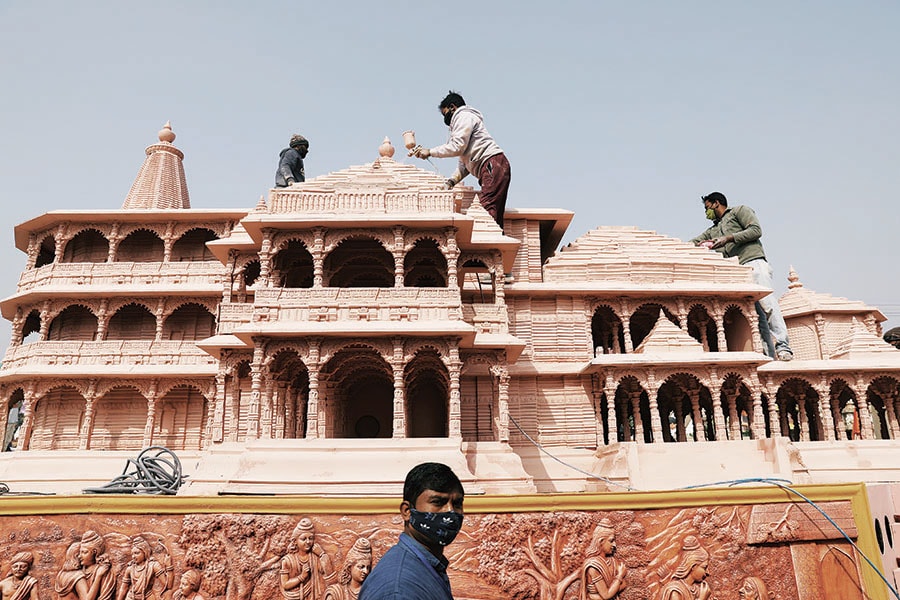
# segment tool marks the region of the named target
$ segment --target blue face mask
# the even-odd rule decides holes
[[[419,511],[410,507],[410,525],[418,532],[431,541],[441,546],[447,546],[455,539],[461,528],[463,520],[463,514],[455,512],[440,512],[436,513]]]

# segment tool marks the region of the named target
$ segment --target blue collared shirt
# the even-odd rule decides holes
[[[424,546],[405,533],[401,533],[397,544],[388,550],[364,581],[360,593],[359,600],[453,600],[449,579],[446,570],[448,562],[446,558],[437,558]]]

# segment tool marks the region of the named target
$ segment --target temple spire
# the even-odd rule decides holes
[[[190,209],[190,203],[183,164],[184,154],[173,145],[176,135],[167,121],[158,135],[159,142],[146,148],[146,158],[123,204],[122,209],[142,209],[147,210],[170,209]]]

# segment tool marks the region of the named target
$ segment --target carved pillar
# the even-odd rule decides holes
[[[102,298],[97,313],[97,324],[96,341],[102,341],[106,339],[108,325],[109,321],[108,306],[108,298]]]
[[[715,434],[715,439],[721,441],[727,439],[724,420],[724,414],[721,405],[722,380],[720,380],[716,369],[712,367],[711,372],[709,391],[711,395],[713,426]],[[697,402],[699,406],[699,389],[697,389]],[[741,439],[739,435],[737,439]]]
[[[109,243],[107,262],[110,263],[116,262],[117,258],[118,247],[123,238],[119,234],[119,223],[113,223],[111,230],[108,236],[108,245]]]
[[[860,421],[860,435],[862,439],[875,439],[874,426],[868,403],[868,385],[861,373],[857,375],[855,383],[852,387],[856,397],[855,402]]]
[[[264,358],[263,338],[253,337],[254,346],[253,359],[251,366],[251,390],[248,414],[248,424],[246,436],[248,440],[253,440],[260,437],[261,427],[261,400],[263,385],[262,381],[263,377],[262,373]]]
[[[629,397],[634,425],[634,440],[626,439],[626,441],[635,441],[639,443],[645,443],[645,438],[643,429],[642,414],[640,408],[640,399],[641,391],[629,391]],[[630,428],[625,428],[629,438],[630,438],[631,434]]]
[[[54,234],[54,262],[58,263],[62,260],[65,246],[66,239],[65,235],[67,226],[64,224],[60,224]],[[39,251],[39,246],[36,250],[34,258],[37,259],[37,251]],[[30,263],[33,267],[34,262]]]
[[[153,438],[156,422],[156,406],[157,394],[156,383],[154,383],[146,396],[147,404],[147,415],[142,444],[144,448],[153,445]]]
[[[309,361],[307,366],[309,373],[309,394],[307,403],[306,434],[307,439],[318,439],[319,381],[320,340],[312,338],[309,342]]]
[[[890,391],[883,391],[879,390],[878,393],[882,400],[885,408],[886,417],[888,421],[889,429],[891,435],[891,439],[896,439],[900,438],[900,426],[895,408],[896,395]]]
[[[649,402],[649,408],[651,419],[651,426],[653,437],[653,443],[663,443],[664,439],[662,433],[662,425],[660,412],[658,406],[658,393],[660,386],[656,381],[654,373],[650,372],[647,379],[647,391]]]
[[[407,437],[406,424],[406,407],[404,373],[403,348],[403,342],[401,338],[393,338],[393,357],[391,363],[393,375],[393,420],[392,437],[395,439],[402,439]]]
[[[709,321],[708,317],[702,314],[697,320],[697,324],[699,332],[701,345],[706,353],[710,351],[707,329]]]
[[[227,441],[233,442],[238,441],[239,437],[240,421],[240,410],[241,392],[239,370],[236,368],[232,368],[230,377],[226,378],[225,397],[225,404],[227,412],[227,416],[223,421],[227,423],[226,432]]]
[[[458,260],[460,252],[457,245],[456,238],[457,228],[453,227],[448,227],[444,229],[447,239],[446,247],[444,251],[444,255],[447,261],[448,275],[448,288],[455,288],[459,286],[458,279]]]
[[[753,401],[753,421],[751,425],[751,430],[753,439],[765,439],[765,419],[762,404],[763,391],[760,385],[752,385],[750,389]],[[770,419],[770,430],[773,437],[776,435],[775,430],[775,425],[778,421]],[[770,416],[772,413],[772,405],[775,402],[770,402]]]
[[[800,441],[810,441],[810,434],[809,421],[806,406],[806,399],[805,394],[791,393],[798,407],[800,431]]]
[[[299,397],[299,391],[295,388],[288,385],[285,389],[285,405],[284,422],[285,426],[284,437],[289,439],[293,439],[297,437],[297,421]]]
[[[760,333],[759,320],[759,314],[755,307],[755,303],[751,303],[746,313],[749,314],[751,338],[753,350],[758,353],[767,354],[764,342]]]
[[[455,439],[461,438],[461,404],[460,381],[462,366],[462,362],[459,357],[458,342],[454,342],[450,344],[449,354],[448,369],[450,381],[448,420],[449,437]]]
[[[223,302],[228,303],[232,302],[232,297],[236,274],[236,269],[237,251],[233,249],[229,250],[226,266],[226,270],[229,275],[223,282]],[[241,278],[241,273],[236,276]]]
[[[729,421],[728,428],[728,439],[737,440],[741,440],[741,426],[739,414],[737,408],[737,399],[739,395],[737,390],[727,390],[723,392],[725,396],[727,407]],[[718,437],[719,435],[717,431],[717,439],[724,440],[726,437]]]
[[[835,433],[834,420],[835,414],[831,413],[829,397],[830,395],[830,389],[824,376],[819,385],[813,386],[818,396],[817,404],[823,429],[823,433],[825,441],[835,441]],[[839,417],[839,410],[836,415]]]
[[[508,391],[510,378],[505,364],[490,366],[491,373],[497,378],[498,392],[498,407],[497,416],[495,420],[495,439],[500,442],[509,443],[509,422]]]
[[[34,268],[37,260],[37,256],[39,252],[39,247],[34,231],[29,234],[27,250],[26,270],[30,270]],[[57,255],[59,245],[56,243]]]
[[[694,425],[695,437],[696,441],[707,441],[707,437],[705,429],[705,425],[700,406],[700,392],[699,388],[693,388],[688,391],[690,399],[692,411],[692,418]],[[720,426],[721,418],[717,419],[714,413],[714,420],[716,420],[716,429],[718,430]],[[719,412],[721,412],[721,406],[719,406]],[[713,404],[714,408],[715,413],[715,404]]]
[[[79,433],[79,449],[85,450],[90,448],[90,441],[92,434],[95,410],[96,391],[95,390],[95,382],[91,382],[89,386],[88,390],[84,396],[85,402],[85,411],[84,416]]]
[[[22,410],[23,420],[20,431],[18,447],[22,450],[28,450],[30,446],[30,440],[33,428],[34,420],[34,405],[38,400],[32,386],[30,385],[24,390]]]
[[[727,341],[724,324],[724,312],[716,306],[713,317],[715,322],[716,328],[718,352],[727,352]],[[751,331],[753,328],[751,324]]]
[[[634,350],[633,341],[630,334],[630,319],[632,315],[631,311],[623,308],[621,317],[622,328],[625,347],[625,353],[631,354]]]
[[[392,253],[394,259],[395,277],[394,288],[403,288],[405,283],[404,263],[405,255],[405,227],[395,225],[392,229],[394,239]]]
[[[164,251],[163,258],[163,262],[166,263],[170,262],[173,245],[175,241],[174,236],[174,222],[169,222],[163,235]]]
[[[273,287],[272,282],[270,279],[272,242],[273,232],[269,227],[262,229],[263,237],[259,253],[260,265],[260,275],[259,279],[261,287]]]
[[[839,441],[845,441],[848,439],[842,413],[840,407],[840,399],[838,395],[830,395],[829,404],[831,413],[835,420],[835,438]]]
[[[677,315],[680,325],[680,329],[687,333],[689,328],[688,325],[688,310],[683,298],[678,298],[677,303]]]
[[[49,317],[51,302],[50,300],[45,300],[42,304],[40,315],[40,326],[39,335],[40,341],[47,341],[49,329],[51,323]]]
[[[275,412],[273,437],[276,439],[284,439],[286,436],[286,414],[287,406],[288,386],[286,382],[279,382],[275,387],[275,399],[274,414]]]
[[[615,354],[624,353],[619,343],[619,332],[621,328],[621,322],[615,320],[611,325],[613,340],[612,339],[611,353]]]
[[[313,259],[313,288],[321,288],[324,284],[324,262],[325,228],[318,227],[313,229],[314,241],[313,246],[311,250],[311,254]]]
[[[16,311],[12,325],[11,341],[10,346],[18,346],[22,344],[23,338],[23,331],[25,319],[21,305],[18,305]]]
[[[261,437],[265,439],[271,439],[274,437],[273,432],[273,419],[274,393],[275,383],[271,373],[268,368],[269,363],[267,360],[264,364],[264,368],[266,372],[264,376],[264,394],[262,399],[261,422]]]
[[[212,442],[217,443],[222,443],[224,436],[224,420],[226,396],[226,391],[227,373],[224,358],[220,358],[219,369],[216,376],[216,390],[215,403],[206,438]]]
[[[603,393],[606,399],[607,415],[608,439],[610,444],[618,442],[618,428],[616,406],[615,397],[616,399],[616,383],[611,374],[607,373],[603,389]],[[598,429],[598,439],[597,444],[598,448],[602,445],[603,441],[602,422],[598,415],[597,421]]]
[[[162,297],[158,300],[155,314],[156,324],[155,341],[161,341],[163,338],[163,327],[164,323],[166,299]]]
[[[676,420],[676,442],[687,442],[686,431],[684,424],[683,404],[683,400],[679,399],[673,406]],[[669,428],[667,425],[667,431]]]

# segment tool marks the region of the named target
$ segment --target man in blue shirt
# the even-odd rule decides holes
[[[448,466],[440,463],[423,463],[415,467],[407,474],[400,510],[404,523],[404,530],[395,546],[388,550],[365,580],[360,592],[359,600],[454,600],[446,570],[448,562],[443,553],[444,547],[453,541],[462,526],[464,493],[461,482]]]

